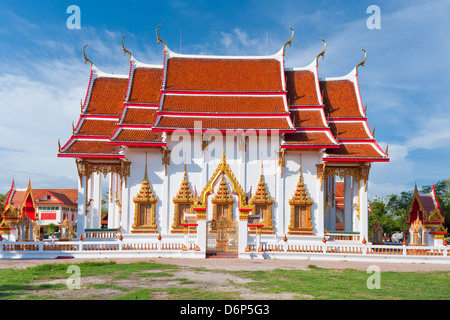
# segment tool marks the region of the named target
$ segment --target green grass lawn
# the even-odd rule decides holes
[[[92,299],[137,300],[157,299],[162,296],[170,300],[224,300],[241,299],[239,290],[243,289],[258,294],[278,294],[289,293],[295,299],[323,299],[330,300],[373,299],[405,300],[409,299],[432,300],[440,299],[447,300],[450,296],[450,272],[380,272],[379,277],[379,289],[368,289],[367,281],[372,274],[352,269],[323,269],[310,265],[309,270],[288,270],[278,269],[271,271],[226,271],[201,269],[203,273],[211,272],[211,278],[216,273],[226,273],[248,280],[238,284],[233,283],[229,290],[219,289],[213,286],[206,287],[189,278],[180,277],[180,272],[188,269],[172,265],[154,263],[150,261],[145,263],[120,264],[113,262],[85,262],[78,265],[82,271],[82,277],[108,275],[108,282],[83,284],[84,292],[92,292]],[[24,269],[0,269],[0,299],[34,299],[41,300],[64,299],[64,294],[72,293],[77,290],[69,290],[64,281],[72,275],[66,272],[69,264],[45,264]],[[143,282],[160,285],[156,287],[130,287],[131,279],[138,284]],[[110,295],[105,299],[98,290],[110,289]],[[37,280],[56,281],[55,283],[33,284]],[[201,271],[189,267],[188,271]]]

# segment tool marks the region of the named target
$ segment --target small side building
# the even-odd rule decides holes
[[[433,183],[431,192],[426,194],[422,194],[418,192],[417,185],[415,187],[413,198],[409,210],[409,215],[407,216],[406,223],[409,227],[407,231],[409,245],[424,245],[433,246],[442,245],[445,236],[448,230],[444,227],[445,215],[442,211],[436,196],[435,188]]]

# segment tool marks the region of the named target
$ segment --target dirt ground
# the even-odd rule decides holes
[[[384,263],[374,262],[329,261],[321,260],[280,260],[272,259],[262,260],[226,258],[193,259],[173,258],[120,258],[112,259],[105,258],[101,259],[50,259],[8,260],[0,259],[0,268],[25,268],[42,264],[61,263],[74,264],[86,261],[108,261],[113,260],[119,263],[130,263],[144,261],[153,261],[157,263],[197,268],[217,269],[233,271],[238,270],[270,270],[278,268],[296,270],[294,269],[306,270],[310,264],[321,268],[340,269],[353,269],[366,271],[369,266],[375,265],[379,267],[381,271],[416,272],[443,271],[450,271],[450,264],[422,263],[394,263],[388,262]]]
[[[125,294],[118,287],[126,288],[130,292],[141,289],[156,289],[152,295],[152,300],[170,300],[169,294],[163,289],[171,287],[195,288],[208,291],[232,293],[239,295],[239,300],[281,300],[304,299],[313,298],[306,296],[302,297],[297,294],[287,292],[276,294],[272,293],[268,294],[254,292],[243,285],[253,281],[220,271],[270,270],[279,268],[294,270],[306,270],[313,265],[320,268],[341,269],[349,268],[366,271],[370,265],[377,265],[381,271],[425,272],[432,271],[450,271],[450,265],[434,264],[412,264],[353,262],[296,260],[249,260],[220,258],[198,259],[163,258],[129,259],[121,259],[53,259],[13,260],[0,260],[0,268],[24,268],[44,264],[60,263],[73,264],[89,261],[108,261],[113,260],[119,263],[129,263],[145,261],[154,261],[155,263],[176,265],[180,268],[170,272],[171,276],[154,278],[130,275],[125,280],[113,279],[114,275],[107,274],[92,276],[81,276],[81,288],[77,290],[63,290],[41,289],[25,293],[44,299],[49,296],[51,300],[103,300]],[[32,285],[53,284],[67,284],[67,278],[62,279],[41,280],[31,283]],[[147,270],[148,273],[162,271],[160,270]],[[180,284],[183,278],[187,283]],[[90,284],[96,284],[94,289]]]

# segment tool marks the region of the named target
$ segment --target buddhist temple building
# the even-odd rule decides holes
[[[284,239],[292,241],[322,241],[325,236],[344,230],[352,234],[354,242],[368,241],[368,184],[371,162],[389,162],[388,153],[380,148],[369,126],[358,83],[358,68],[364,65],[365,59],[346,75],[323,79],[319,77],[319,57],[325,55],[326,42],[321,53],[311,56],[311,64],[296,68],[285,68],[285,56],[294,36],[274,54],[258,56],[226,56],[182,54],[172,51],[160,37],[157,30],[157,39],[163,48],[163,58],[159,66],[140,61],[122,44],[124,54],[129,60],[129,73],[125,75],[108,74],[99,70],[83,51],[85,59],[91,66],[87,81],[87,92],[81,107],[79,119],[72,127],[72,136],[58,149],[58,157],[73,158],[78,172],[77,237],[83,237],[86,231],[99,229],[101,224],[102,180],[109,183],[108,229],[119,230],[124,240],[155,239],[189,239],[200,254],[221,250],[234,252],[239,255],[250,250],[249,235],[260,233],[262,243],[278,243]],[[336,206],[336,180],[342,180],[342,209]],[[347,218],[344,225],[336,227],[336,215]]]
[[[27,188],[17,188],[13,178],[10,189],[5,195],[4,210],[0,214],[0,233],[6,236],[9,240],[34,241],[39,240],[40,236],[46,233],[48,224],[53,224],[57,227],[66,219],[71,223],[76,225],[77,219],[77,205],[78,189],[40,189],[32,188],[30,179]]]
[[[446,235],[448,230],[444,227],[445,219],[445,213],[442,211],[437,198],[434,183],[430,193],[423,194],[418,192],[417,185],[415,186],[413,198],[409,209],[409,213],[406,220],[408,227],[407,233],[408,237],[408,245],[417,245],[430,246],[442,244]]]

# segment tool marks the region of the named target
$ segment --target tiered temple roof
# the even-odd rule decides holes
[[[284,48],[275,54],[266,56],[215,56],[179,54],[170,50],[164,43],[163,65],[151,65],[140,62],[127,50],[123,48],[130,56],[130,68],[128,76],[115,75],[102,73],[85,57],[92,64],[88,89],[78,122],[69,141],[61,148],[57,156],[81,158],[122,158],[121,146],[166,148],[165,135],[181,129],[191,132],[214,130],[224,133],[228,131],[251,130],[268,132],[273,131],[282,134],[281,149],[326,149],[323,161],[332,162],[350,161],[355,162],[388,161],[387,154],[381,150],[369,128],[359,91],[357,67],[346,76],[338,78],[318,79],[318,57],[306,67],[289,69],[284,68]]]

